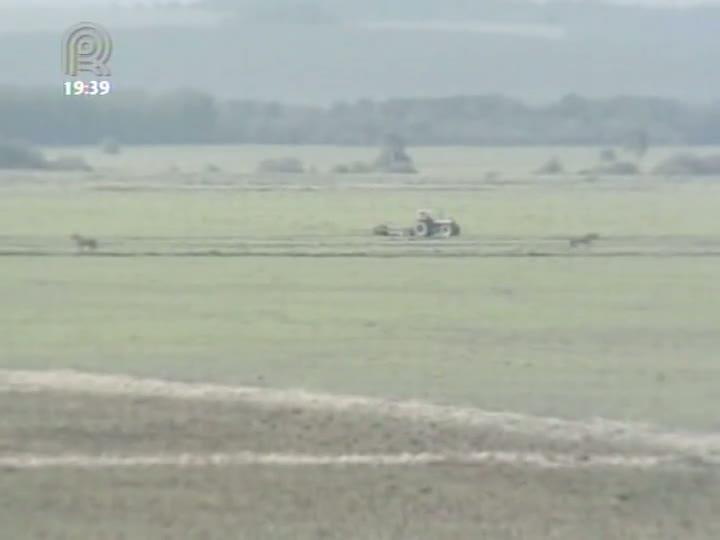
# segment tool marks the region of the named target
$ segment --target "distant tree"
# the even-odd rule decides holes
[[[4,135],[40,145],[95,145],[107,135],[107,126],[113,126],[112,135],[125,144],[202,144],[221,143],[366,145],[377,144],[384,132],[398,135],[382,142],[382,151],[374,165],[378,170],[410,172],[416,170],[403,145],[610,145],[623,150],[623,156],[639,161],[648,151],[651,144],[720,144],[720,104],[693,105],[657,98],[589,99],[572,94],[557,102],[533,107],[505,96],[463,96],[444,98],[413,98],[339,103],[329,107],[284,104],[245,100],[218,100],[207,94],[193,90],[179,90],[155,96],[144,92],[119,89],[101,100],[68,100],[58,96],[55,89],[19,89],[0,86],[0,126]]]
[[[376,159],[374,163],[374,169],[379,172],[398,173],[407,173],[411,174],[418,173],[412,159],[409,155],[406,150],[404,139],[397,135],[390,135],[385,138],[380,151],[380,155]]]
[[[150,104],[151,108],[150,113],[152,119],[154,120],[149,128],[156,138],[163,138],[166,142],[183,143],[205,143],[214,142],[218,117],[217,107],[214,98],[204,93],[193,90],[178,90],[154,99]]]

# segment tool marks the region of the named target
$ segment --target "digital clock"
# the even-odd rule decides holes
[[[78,81],[69,81],[64,83],[64,91],[65,95],[83,95],[87,96],[102,95],[106,95],[110,93],[111,89],[111,84],[109,80],[97,81],[94,80],[86,81],[76,80]]]

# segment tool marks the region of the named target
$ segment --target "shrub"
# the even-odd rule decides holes
[[[374,169],[373,165],[368,163],[356,161],[349,165],[349,172],[358,174],[369,173],[373,173]]]
[[[617,162],[605,163],[589,171],[594,174],[617,175],[637,175],[641,173],[640,169],[635,163],[618,161]]]
[[[565,169],[561,161],[557,158],[553,157],[539,168],[536,170],[536,174],[544,175],[548,175],[563,174]]]
[[[347,164],[340,164],[332,168],[332,172],[338,174],[368,174],[376,172],[393,172],[391,171],[378,171],[374,164],[358,161]]]
[[[100,143],[100,148],[102,152],[106,154],[115,155],[120,153],[120,144],[116,139],[109,137],[102,139]]]
[[[304,167],[300,159],[289,157],[284,158],[272,158],[261,161],[258,166],[258,172],[263,173],[291,173],[295,174],[304,172]]]
[[[0,169],[49,169],[50,163],[41,151],[25,143],[17,141],[0,141]]]
[[[80,156],[64,156],[50,162],[49,163],[47,168],[58,171],[86,171],[88,172],[93,170],[91,166]]]
[[[418,172],[412,161],[402,161],[397,160],[378,164],[375,167],[378,172],[384,172],[394,174],[415,174]]]
[[[604,163],[609,163],[617,161],[617,155],[614,149],[604,149],[600,151],[599,157],[600,161]]]
[[[350,167],[344,164],[341,164],[334,166],[331,170],[332,173],[337,174],[346,174],[350,172]]]
[[[665,160],[653,169],[654,174],[670,176],[685,175],[720,175],[720,155],[699,156],[687,153],[676,155]]]
[[[347,164],[341,164],[333,167],[332,172],[338,174],[359,174],[380,173],[403,174],[414,174],[418,172],[411,157],[406,153],[404,142],[398,137],[388,137],[384,142],[379,154],[377,158],[371,163],[357,161]]]

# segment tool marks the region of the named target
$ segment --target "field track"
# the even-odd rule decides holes
[[[457,239],[437,239],[375,238],[365,232],[344,236],[248,237],[238,236],[204,237],[145,237],[129,236],[97,237],[101,247],[91,252],[79,252],[69,238],[36,236],[0,236],[0,256],[37,257],[60,257],[80,255],[98,257],[348,257],[392,258],[413,257],[511,258],[516,257],[720,257],[720,236],[614,236],[602,237],[590,246],[569,247],[569,236],[495,236],[467,235]]]

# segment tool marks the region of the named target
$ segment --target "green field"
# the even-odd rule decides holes
[[[717,329],[720,324],[716,261],[535,260],[382,260],[212,259],[142,260],[66,258],[48,259],[4,259],[2,293],[3,365],[15,367],[67,367],[241,383],[307,387],[314,389],[468,402],[488,408],[572,417],[602,416],[660,421],[683,426],[717,428],[717,419],[708,413],[717,401]]]
[[[83,175],[4,173],[0,179],[0,368],[7,370],[71,369],[167,379],[422,400],[582,421],[598,417],[711,433],[718,432],[720,321],[720,184],[709,181],[538,179],[522,173],[520,164],[536,164],[548,149],[417,151],[417,162],[433,172],[416,179],[391,177],[334,179],[320,173],[272,181],[254,176],[249,165],[268,155],[299,155],[321,167],[373,152],[369,149],[334,149],[329,157],[315,148],[130,150],[119,156],[86,155],[102,172]],[[28,507],[45,505],[42,490],[78,486],[68,497],[110,519],[119,519],[112,493],[126,501],[128,538],[154,538],[164,529],[177,538],[224,538],[242,515],[253,516],[246,538],[478,538],[578,538],[584,513],[594,516],[586,538],[716,538],[717,529],[717,473],[655,472],[532,472],[532,486],[511,510],[474,511],[467,501],[490,505],[471,483],[480,474],[501,499],[523,482],[520,471],[487,466],[463,478],[459,468],[423,468],[391,472],[326,471],[320,475],[271,469],[233,470],[220,482],[216,472],[189,471],[179,486],[168,469],[155,470],[144,485],[140,471],[18,471],[1,481]],[[256,410],[169,406],[175,402],[124,398],[114,404],[76,394],[14,394],[12,388],[0,393],[8,413],[0,427],[0,453],[160,450],[219,451],[248,448],[251,439],[225,418],[259,417]],[[370,237],[369,229],[378,223],[412,224],[415,208],[437,208],[459,220],[464,234],[457,240],[422,244]],[[327,429],[340,446],[326,438],[279,437],[293,420],[264,417],[254,425],[270,426],[258,436],[272,448],[362,450],[368,428],[344,423]],[[81,522],[69,504],[57,504],[31,531],[39,538],[56,530],[61,537],[119,538],[122,520],[101,531]],[[367,501],[377,496],[367,478],[400,488],[405,501],[415,501],[409,493],[434,482],[433,507],[445,517],[433,525],[421,519],[427,496],[409,510],[394,506],[370,511]],[[173,505],[183,515],[196,509],[199,530],[183,529],[181,517],[165,528],[137,506],[171,491],[173,500],[151,515],[166,516]],[[387,449],[441,441],[449,448],[458,436],[383,424],[383,433],[401,434]],[[235,492],[234,482],[256,486],[260,495],[285,508],[275,530],[268,515]],[[551,448],[547,439],[493,443],[482,433],[467,432],[463,448]],[[98,253],[77,257],[69,237],[74,231],[100,240]],[[596,245],[571,251],[566,237],[593,231],[602,236]],[[171,162],[189,171],[182,191],[166,171]],[[330,517],[300,494],[304,486],[332,508]],[[358,500],[331,498],[330,491],[359,485]],[[507,184],[482,180],[485,166],[510,177]],[[212,183],[199,171],[207,161],[223,167]],[[541,499],[550,520],[538,520],[528,508]],[[566,150],[579,164],[593,149]],[[343,514],[351,515],[356,537],[339,523]],[[616,495],[632,492],[630,506],[618,505]],[[388,525],[382,533],[371,530],[373,521]],[[341,257],[348,245],[362,256]],[[315,419],[307,425],[324,426],[328,419]],[[15,518],[9,531],[25,527]],[[114,477],[124,483],[109,492]],[[467,250],[453,258],[445,250]]]

